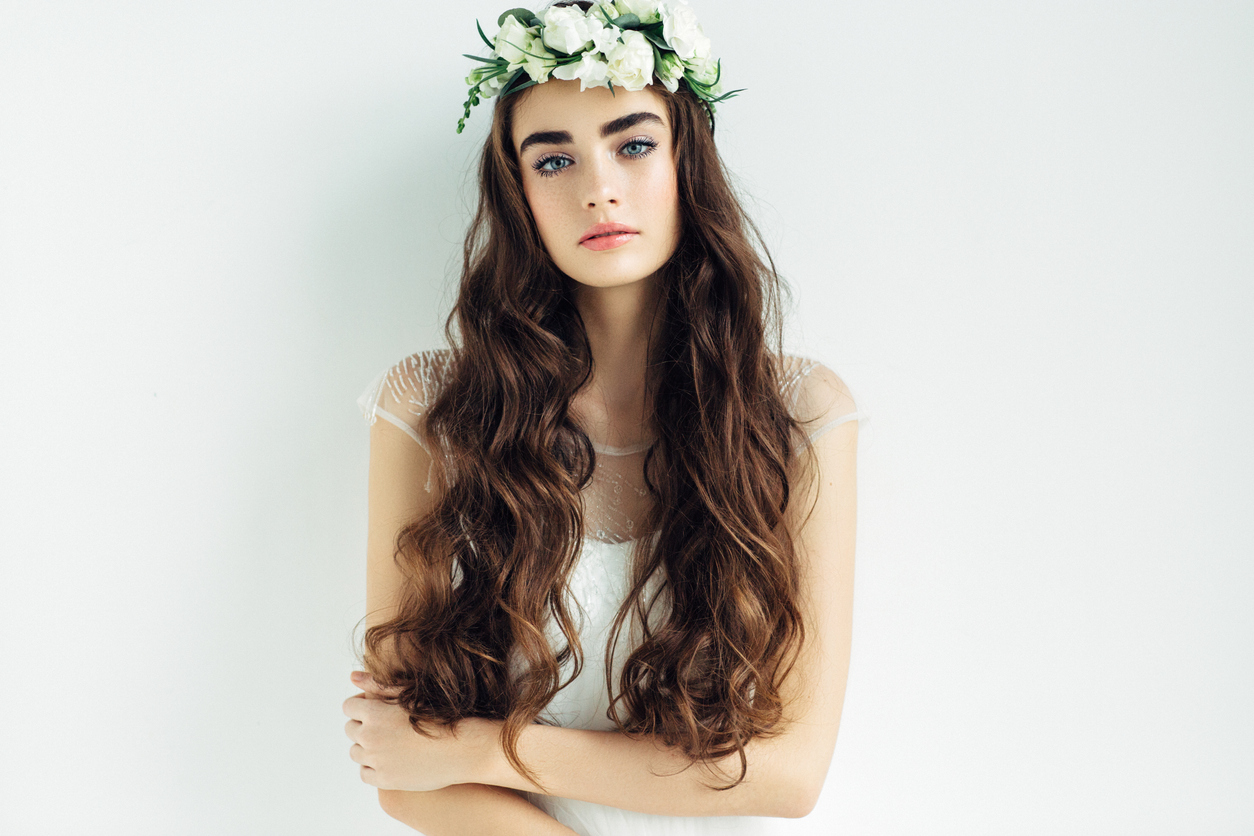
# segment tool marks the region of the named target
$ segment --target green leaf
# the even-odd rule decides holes
[[[621,29],[640,27],[641,23],[639,16],[633,13],[626,13],[610,21]]]
[[[653,44],[658,47],[673,52],[673,48],[668,45],[662,35],[648,30],[637,30],[642,32],[646,38]]]
[[[491,72],[484,73],[479,82],[491,78],[495,78],[505,74],[505,73],[509,72],[507,63],[502,62],[499,67]]]
[[[528,52],[522,49],[516,45],[508,41],[504,41],[507,45],[514,46],[521,53],[529,56],[538,58],[546,60],[547,56],[539,55]]]
[[[533,16],[530,20],[527,25],[531,27],[543,27],[543,22],[541,18]]]
[[[502,92],[509,90],[510,86],[525,72],[525,68],[521,67],[513,73],[504,84],[502,88]]]
[[[516,92],[538,83],[534,80],[530,80],[527,82],[517,86],[510,90],[506,91],[502,90],[501,96]]]
[[[495,50],[495,45],[493,41],[489,40],[476,19],[476,25],[479,35],[490,49]]]
[[[489,64],[496,64],[505,60],[502,58],[486,58],[469,54],[463,54],[463,56],[478,61]]]
[[[511,16],[515,17],[525,26],[531,25],[527,22],[536,17],[534,13],[525,8],[518,7],[506,11],[501,14],[498,19],[498,27],[503,26],[506,19]]]

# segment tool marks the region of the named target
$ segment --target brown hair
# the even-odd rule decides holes
[[[783,354],[778,296],[784,288],[756,227],[742,209],[716,149],[706,106],[683,83],[673,95],[655,79],[653,88],[666,102],[672,127],[681,219],[680,244],[661,271],[660,340],[648,366],[657,439],[644,461],[645,482],[655,500],[642,528],[657,535],[635,541],[632,587],[614,622],[606,666],[612,720],[628,735],[655,735],[696,762],[740,755],[739,785],[747,774],[746,743],[783,731],[781,684],[793,668],[805,636],[799,604],[799,565],[783,516],[796,489],[795,431],[801,429],[780,392]],[[575,674],[582,668],[582,648],[563,596],[584,535],[581,490],[592,479],[596,450],[568,413],[573,397],[593,374],[590,344],[570,290],[574,281],[559,271],[543,245],[525,196],[511,132],[512,116],[526,90],[499,98],[479,164],[479,202],[466,238],[458,298],[443,327],[453,351],[444,382],[425,414],[426,437],[435,445],[442,489],[430,512],[402,528],[394,555],[405,581],[396,617],[366,630],[366,667],[381,684],[402,687],[397,700],[421,734],[421,722],[448,725],[472,716],[503,720],[502,742],[510,764],[536,781],[517,753],[517,738],[559,691],[560,665],[573,658]],[[635,612],[643,628],[643,642],[631,652],[616,684],[610,659],[624,620]],[[645,612],[645,583],[657,571],[672,603],[662,620]],[[543,635],[549,614],[567,641],[555,652]],[[512,647],[523,662],[515,676],[506,662]]]

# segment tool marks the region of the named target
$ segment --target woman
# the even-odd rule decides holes
[[[776,304],[779,279],[747,239],[752,226],[728,184],[713,139],[718,67],[690,10],[677,2],[620,1],[616,4],[555,4],[538,17],[523,9],[504,15],[489,66],[471,74],[472,92],[498,95],[480,166],[480,206],[468,234],[458,299],[445,328],[451,346],[457,321],[461,346],[413,354],[383,374],[361,400],[371,426],[366,673],[353,675],[363,693],[344,701],[351,756],[389,814],[425,833],[753,833],[754,816],[805,816],[816,802],[835,744],[850,652],[857,432],[860,415],[840,378],[820,362],[783,354]]]

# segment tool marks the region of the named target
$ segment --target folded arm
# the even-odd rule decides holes
[[[388,815],[428,836],[479,836],[485,833],[508,833],[520,836],[575,836],[575,831],[558,822],[514,791],[500,787],[475,784],[459,784],[430,792],[409,792],[397,790],[379,790],[379,804]]]
[[[797,663],[780,689],[785,705],[785,731],[773,738],[752,740],[745,748],[748,769],[745,781],[728,791],[709,789],[732,782],[740,773],[739,757],[734,754],[716,764],[718,772],[701,763],[691,764],[681,751],[666,747],[653,737],[632,738],[616,731],[593,731],[534,724],[525,728],[519,741],[519,757],[537,775],[543,789],[515,770],[498,750],[490,759],[481,783],[577,799],[649,813],[685,816],[745,815],[803,817],[815,807],[831,762],[844,699],[851,647],[856,500],[855,493],[858,424],[850,421],[821,436],[813,446],[817,476],[789,506],[788,520],[802,569],[801,605],[807,636]]]
[[[733,754],[714,766],[690,763],[686,757],[648,737],[530,724],[519,739],[520,758],[538,775],[542,788],[517,772],[497,751],[470,784],[459,784],[431,793],[379,794],[384,807],[441,803],[471,789],[527,790],[650,813],[685,816],[744,815],[797,817],[806,815],[816,803],[830,764],[843,704],[851,644],[854,549],[857,423],[850,421],[821,436],[811,447],[818,474],[812,485],[804,485],[788,508],[788,521],[802,569],[801,606],[808,636],[796,665],[780,689],[785,705],[785,732],[774,738],[753,740],[745,747],[748,769],[744,783],[724,792],[709,787],[729,784],[740,772],[739,758]],[[420,483],[411,476],[429,464],[428,455],[381,421],[371,431],[371,537],[367,592],[372,621],[389,611],[397,579],[391,559],[391,544],[401,517],[408,517],[422,500],[408,487]],[[512,805],[514,800],[547,816],[516,793],[512,795],[468,794],[461,799]]]
[[[635,739],[616,731],[595,731],[534,724],[525,728],[519,740],[519,753],[524,763],[538,775],[543,789],[516,771],[500,753],[482,777],[487,784],[569,798],[647,813],[677,816],[711,816],[740,815],[797,817],[807,814],[809,787],[795,779],[787,757],[793,748],[788,737],[771,741],[755,740],[746,747],[748,770],[745,781],[730,790],[720,791],[709,787],[729,784],[739,773],[739,759],[735,755],[721,762],[722,775],[703,764],[692,764],[680,751],[661,744],[652,735]]]

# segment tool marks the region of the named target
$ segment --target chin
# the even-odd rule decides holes
[[[613,287],[625,285],[640,281],[654,274],[660,266],[647,265],[642,267],[634,267],[626,265],[615,265],[609,269],[600,269],[590,268],[586,265],[580,265],[582,269],[564,270],[573,280],[580,284],[595,287]]]
[[[617,287],[632,284],[642,280],[650,274],[639,275],[633,274],[611,275],[600,274],[595,276],[589,276],[571,275],[572,280],[578,284],[590,287],[603,288]]]

